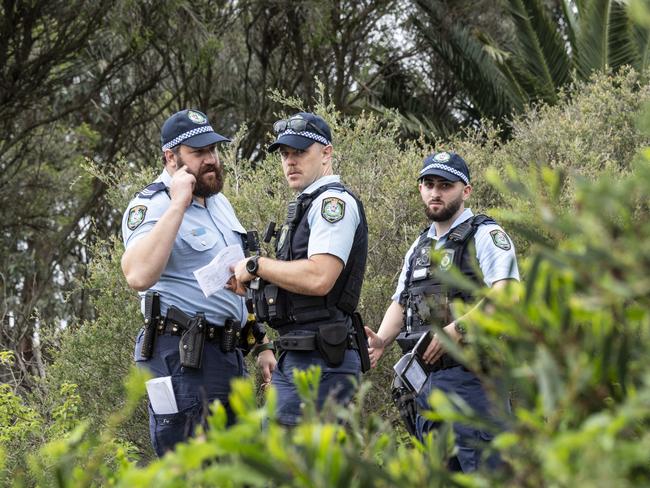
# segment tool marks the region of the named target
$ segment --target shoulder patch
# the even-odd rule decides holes
[[[511,249],[511,245],[509,239],[505,233],[505,232],[499,229],[495,229],[490,232],[490,235],[495,245],[499,248],[507,251]]]
[[[147,211],[147,207],[143,205],[136,205],[130,209],[127,220],[127,227],[131,230],[135,230],[144,220]]]
[[[162,181],[158,181],[150,184],[140,191],[137,195],[140,198],[147,199],[151,199],[154,195],[160,191],[164,190],[167,186]]]
[[[330,223],[334,223],[341,220],[345,214],[345,202],[337,197],[328,197],[323,200],[321,210],[321,214],[324,219]]]

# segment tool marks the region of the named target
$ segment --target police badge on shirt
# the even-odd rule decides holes
[[[135,230],[144,220],[147,211],[147,207],[143,205],[136,205],[130,209],[127,220],[127,226],[129,230]]]
[[[323,199],[321,210],[321,215],[324,219],[330,223],[334,223],[340,221],[344,217],[345,211],[345,202],[337,197],[331,197]]]
[[[496,229],[489,232],[495,246],[503,250],[507,251],[511,249],[510,241],[508,237],[505,232],[499,229]]]

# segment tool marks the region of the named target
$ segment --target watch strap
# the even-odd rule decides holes
[[[256,357],[262,352],[269,350],[273,351],[275,354],[275,347],[272,341],[266,343],[258,344],[253,348],[252,352],[255,357]]]

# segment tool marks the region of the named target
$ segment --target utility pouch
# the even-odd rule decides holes
[[[265,281],[256,279],[252,281],[250,287],[252,298],[252,305],[255,316],[258,321],[267,323],[273,327],[273,321],[283,321],[288,318],[287,307],[287,297],[286,292],[282,291],[278,286]]]
[[[295,225],[301,220],[302,216],[302,211],[299,200],[293,200],[288,203],[287,212],[287,216],[286,223]]]
[[[257,231],[253,230],[251,231],[247,231],[246,235],[245,244],[245,256],[247,257],[251,255],[259,255],[260,251],[259,240]]]
[[[155,337],[157,334],[157,326],[160,319],[160,301],[159,294],[154,291],[150,290],[145,293],[144,332],[142,346],[140,355],[142,360],[148,360],[152,357]]]
[[[252,306],[253,312],[257,320],[263,322],[268,322],[270,319],[268,307],[266,302],[265,293],[266,283],[260,278],[255,278],[250,282],[248,292]]]
[[[199,369],[201,366],[205,339],[206,325],[205,317],[203,313],[199,313],[189,321],[187,330],[184,331],[179,342],[179,350],[181,366],[190,368]]]
[[[352,322],[357,343],[361,364],[361,370],[363,374],[369,370],[371,366],[368,350],[367,338],[360,313],[355,311],[352,315]]]
[[[264,289],[264,297],[266,304],[269,318],[272,319],[280,318],[278,307],[278,301],[279,287],[273,284],[267,283]]]
[[[239,342],[241,329],[240,325],[232,320],[226,320],[223,331],[222,340],[220,346],[221,352],[228,353],[234,351]]]
[[[331,367],[339,367],[343,362],[348,344],[348,331],[347,326],[340,324],[329,324],[320,326],[316,334],[316,347],[323,357],[327,365]]]

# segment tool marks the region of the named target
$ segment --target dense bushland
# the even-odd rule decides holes
[[[511,234],[519,251],[524,282],[490,298],[495,307],[469,324],[470,345],[457,353],[476,366],[479,351],[490,356],[492,367],[485,380],[489,388],[506,387],[513,391],[515,408],[508,430],[493,443],[511,464],[509,472],[451,476],[441,469],[453,446],[448,428],[422,445],[407,437],[400,427],[389,394],[394,349],[366,379],[357,403],[352,409],[315,415],[309,397],[318,376],[313,371],[299,377],[306,401],[305,423],[292,431],[283,430],[272,421],[273,392],[263,408],[252,381],[236,384],[233,399],[242,419],[236,427],[224,429],[224,415],[217,406],[211,430],[161,460],[151,461],[142,400],[144,379],[134,372],[124,384],[131,362],[133,338],[140,325],[136,296],[126,288],[119,271],[120,239],[96,244],[89,279],[78,285],[91,292],[98,319],[60,334],[61,349],[50,352],[55,359],[39,389],[23,401],[6,388],[0,394],[0,439],[7,482],[68,486],[115,483],[125,486],[180,485],[241,486],[488,486],[497,483],[514,486],[636,486],[650,483],[650,408],[650,373],[643,358],[650,345],[650,229],[648,199],[650,192],[650,154],[643,151],[649,140],[637,123],[650,97],[649,85],[632,70],[613,77],[601,75],[566,92],[556,107],[536,106],[512,122],[513,140],[504,143],[491,125],[438,144],[435,149],[457,150],[468,160],[475,188],[471,208],[494,215]],[[417,171],[430,146],[398,142],[397,120],[365,114],[353,118],[343,117],[321,99],[316,108],[333,126],[336,168],[364,201],[370,226],[370,252],[361,308],[368,324],[376,329],[393,291],[404,253],[425,223],[416,186]],[[288,195],[276,156],[266,158],[255,170],[238,159],[237,138],[225,154],[230,177],[226,191],[245,227],[262,229],[268,220],[281,221]],[[111,204],[120,209],[151,174],[130,174],[125,165],[108,173],[89,167],[113,188]],[[445,421],[466,417],[467,422],[475,421],[456,398],[434,394],[435,416]],[[283,99],[288,113],[299,107],[299,101]],[[347,419],[347,430],[334,420]]]

